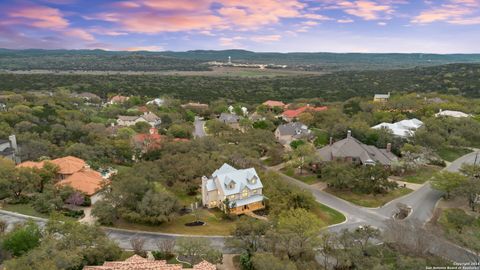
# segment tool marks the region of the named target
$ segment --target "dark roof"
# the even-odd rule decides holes
[[[328,145],[316,151],[322,160],[329,161],[336,158],[348,158],[346,157],[358,158],[363,164],[368,163],[379,163],[385,165],[389,165],[398,158],[394,154],[390,152],[385,149],[380,149],[374,146],[364,144],[359,141],[351,136],[347,136],[347,138],[336,142],[331,145]]]
[[[278,130],[281,136],[287,136],[289,135],[295,137],[304,137],[310,135],[311,132],[306,125],[300,122],[293,122],[291,123],[285,124],[278,126]]]
[[[240,117],[234,114],[225,113],[221,113],[219,120],[225,123],[237,123],[240,119]]]

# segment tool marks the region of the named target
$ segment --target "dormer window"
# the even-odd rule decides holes
[[[241,196],[243,197],[241,198],[245,198],[248,197],[248,190],[246,187],[242,192]]]
[[[250,179],[249,183],[250,181],[250,184],[256,184],[257,180],[257,178],[258,177],[254,176]]]

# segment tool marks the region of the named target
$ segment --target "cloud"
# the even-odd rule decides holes
[[[86,31],[82,29],[78,28],[70,28],[72,29],[68,29],[63,32],[67,36],[81,39],[85,41],[94,41],[95,39],[95,37],[93,35]]]
[[[392,6],[388,4],[381,4],[371,1],[359,0],[361,1],[342,1],[338,2],[337,7],[341,9],[346,13],[354,16],[362,18],[365,20],[376,20],[385,18],[386,15],[392,14],[394,10]]]
[[[15,18],[24,19],[23,23],[28,24],[35,27],[44,28],[49,28],[60,29],[68,27],[69,23],[63,16],[60,11],[60,10],[44,6],[36,6],[32,5],[15,9],[8,13],[8,17]]]
[[[273,42],[278,41],[283,37],[280,35],[263,35],[261,36],[254,36],[250,38],[252,41],[259,42]]]
[[[297,18],[301,17],[320,20],[328,18],[318,14],[301,14],[308,5],[297,0],[181,0],[171,1],[149,0],[141,0],[139,1],[124,1],[113,4],[113,10],[86,16],[84,18],[90,20],[100,20],[115,23],[124,31],[151,34],[165,32],[221,30],[229,29],[242,30],[248,30],[257,29],[266,25],[278,23],[282,18]]]
[[[219,40],[220,46],[234,48],[241,48],[242,46],[239,41],[242,40],[246,39],[245,38],[240,36],[237,36],[233,37],[221,37]]]
[[[145,46],[131,47],[125,48],[122,50],[131,51],[164,51],[165,49],[161,46],[155,46],[151,45],[153,46]]]
[[[480,6],[480,1],[476,0],[450,0],[445,3],[438,6],[434,6],[430,7],[430,9],[422,11],[419,15],[415,16],[411,21],[412,23],[421,24],[427,24],[437,22],[444,22],[452,24],[463,25],[467,25],[480,24],[480,14],[479,10]]]
[[[340,23],[352,23],[355,21],[351,19],[338,19],[337,22]]]
[[[6,14],[13,20],[4,20],[3,23],[7,25],[24,25],[37,28],[45,29],[48,31],[54,31],[60,33],[65,36],[86,41],[93,41],[96,39],[92,34],[85,30],[80,28],[71,27],[70,23],[59,9],[38,5],[25,5],[14,8]],[[66,5],[66,2],[58,1],[58,4],[62,3]]]

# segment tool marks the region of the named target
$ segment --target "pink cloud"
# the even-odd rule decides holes
[[[148,33],[152,34],[162,32],[185,31],[195,30],[200,31],[234,28],[238,30],[248,30],[260,28],[265,25],[278,23],[282,18],[289,18],[302,17],[321,20],[327,17],[316,14],[302,14],[303,9],[308,6],[298,0],[178,0],[174,1],[154,0],[141,0],[139,1],[124,1],[115,4],[116,10],[83,17],[87,19],[100,20],[117,23],[123,30],[131,32]]]
[[[447,3],[439,6],[434,6],[427,10],[422,11],[419,15],[415,16],[411,21],[417,24],[426,24],[436,22],[446,22],[451,24],[466,25],[476,24],[480,24],[480,14],[478,11],[480,7],[480,1],[476,0],[451,0]]]
[[[280,35],[263,35],[261,36],[255,36],[251,37],[251,40],[257,42],[273,42],[278,41],[283,37]]]
[[[69,23],[63,16],[59,10],[57,9],[44,6],[26,6],[28,7],[19,8],[9,13],[8,15],[13,18],[17,18],[26,19],[25,23],[31,25],[35,27],[46,28],[56,28],[54,29],[64,28],[68,27]]]
[[[82,29],[77,28],[73,28],[71,29],[67,29],[67,30],[63,32],[66,36],[68,36],[81,39],[85,41],[94,41],[95,39],[95,37],[93,35],[86,31]]]
[[[392,6],[388,4],[381,4],[371,1],[360,0],[358,1],[344,1],[338,2],[337,7],[343,10],[345,13],[362,18],[366,20],[376,20],[384,18],[386,14],[387,15],[392,14],[394,10]]]

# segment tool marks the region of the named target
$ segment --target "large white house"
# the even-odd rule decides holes
[[[471,115],[460,111],[446,110],[444,110],[440,109],[438,113],[435,114],[435,117],[448,117],[461,118],[470,117]]]
[[[415,118],[414,119],[404,120],[394,123],[388,123],[384,122],[372,127],[372,129],[382,129],[382,128],[390,130],[393,134],[393,135],[404,138],[407,137],[413,136],[416,130],[422,126],[423,126],[423,122]]]
[[[263,185],[255,169],[254,168],[242,169],[237,169],[225,163],[219,169],[214,172],[210,178],[203,176],[202,179],[202,203],[205,207],[212,208],[219,208],[225,211],[227,206],[230,210],[230,213],[239,215],[243,213],[261,209],[265,207],[263,202],[264,198],[262,194]],[[226,205],[227,201],[229,205]]]

